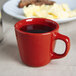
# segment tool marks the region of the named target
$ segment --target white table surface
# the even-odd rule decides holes
[[[68,22],[70,23],[60,24],[60,31],[59,31],[60,33],[68,36],[69,38],[70,36],[71,44],[71,48],[68,55],[65,58],[53,60],[47,65],[42,67],[37,68],[33,67],[29,67],[25,65],[22,63],[20,58],[18,49],[17,45],[16,40],[14,29],[14,25],[18,20],[5,14],[4,12],[3,15],[3,20],[4,18],[3,23],[4,35],[4,39],[2,43],[0,43],[0,76],[76,76],[76,21]],[[64,42],[60,41],[57,41],[56,49],[55,50],[59,53],[63,52],[65,48],[64,49],[65,45]]]

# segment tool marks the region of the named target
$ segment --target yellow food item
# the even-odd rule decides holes
[[[1,11],[0,13],[0,20],[1,18]]]
[[[70,10],[70,9],[67,4],[56,4],[56,3],[52,5],[43,5],[39,6],[33,5],[29,5],[28,7],[24,6],[23,11],[24,9],[24,13],[26,17],[36,17],[34,18],[38,17],[41,18],[54,19],[63,19],[67,18],[74,17],[76,16],[76,10]]]

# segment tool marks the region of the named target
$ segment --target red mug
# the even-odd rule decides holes
[[[65,57],[68,53],[70,48],[70,39],[66,36],[58,33],[59,28],[59,24],[54,21],[48,19],[40,18],[27,18],[29,19],[25,19],[20,21],[15,24],[15,29],[17,41],[19,49],[20,55],[22,60],[25,64],[30,66],[37,67],[42,66],[47,64],[53,59],[57,59]],[[33,25],[34,24],[42,25],[43,27],[45,26],[49,26],[50,28],[54,28],[53,30],[45,33],[34,33],[24,32],[20,30],[23,26]],[[66,46],[65,52],[62,54],[58,54],[55,52],[54,51],[55,43],[57,39],[63,40],[65,42]]]

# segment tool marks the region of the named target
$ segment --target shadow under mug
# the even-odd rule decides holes
[[[58,23],[57,23],[54,21],[48,19],[40,18],[27,18],[29,19],[25,19],[20,21],[15,24],[15,31],[18,45],[20,54],[22,60],[25,64],[30,66],[37,67],[45,65],[49,63],[52,59],[56,59],[64,57],[68,54],[70,47],[70,39],[66,36],[58,33],[59,27]],[[44,25],[47,26],[51,27],[49,28],[54,28],[53,30],[45,33],[34,33],[24,32],[19,29],[22,28],[24,26],[28,25],[32,25],[34,24],[43,25],[44,28]],[[55,43],[57,39],[63,40],[65,42],[66,46],[65,52],[62,54],[58,54],[54,52]]]

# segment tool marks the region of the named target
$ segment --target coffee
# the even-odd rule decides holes
[[[32,24],[34,25],[28,25],[24,26],[21,28],[19,29],[24,32],[35,33],[44,33],[49,32],[55,29],[49,26],[42,25],[38,24],[40,25],[36,24]]]

